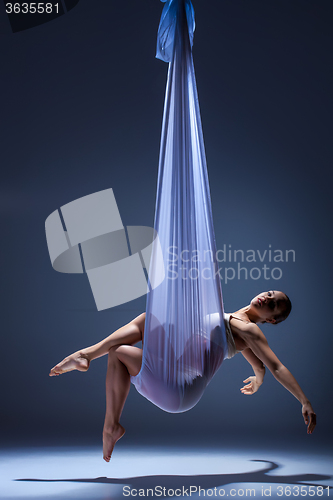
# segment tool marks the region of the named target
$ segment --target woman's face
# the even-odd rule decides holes
[[[259,294],[251,300],[251,305],[255,308],[256,312],[260,317],[264,321],[275,323],[274,316],[280,313],[281,305],[286,299],[285,295],[283,292],[271,290],[273,291],[269,291],[263,292]]]

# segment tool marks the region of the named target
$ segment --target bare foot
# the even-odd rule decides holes
[[[76,370],[84,372],[88,370],[90,362],[85,356],[82,352],[77,352],[67,357],[54,367],[50,370],[49,376],[55,376],[71,371]]]
[[[110,461],[113,450],[116,443],[125,433],[125,429],[119,424],[110,428],[104,426],[103,433],[103,458],[106,462]]]

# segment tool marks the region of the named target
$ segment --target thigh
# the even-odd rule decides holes
[[[143,344],[144,336],[145,323],[146,313],[142,313],[131,321],[130,324],[135,325],[135,326],[140,333],[141,340]]]
[[[141,368],[142,360],[142,349],[129,345],[120,345],[115,350],[117,357],[126,367],[128,371],[131,376],[136,376],[139,372]]]
[[[108,337],[103,341],[112,341],[112,346],[119,345],[133,345],[139,342],[143,341],[143,336],[145,321],[145,312],[134,319],[124,326],[120,328]]]

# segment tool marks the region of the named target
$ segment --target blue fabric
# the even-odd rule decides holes
[[[131,379],[138,391],[157,406],[169,412],[180,412],[188,410],[198,402],[212,377],[228,354],[223,313],[222,293],[216,258],[216,248],[205,154],[199,107],[191,49],[194,29],[194,12],[190,0],[169,0],[164,7],[158,33],[157,56],[169,62],[161,141],[155,219],[155,227],[160,240],[166,277],[162,283],[148,294],[147,301],[142,367],[140,373]],[[150,274],[158,271],[158,253],[152,259]]]
[[[158,31],[156,57],[166,62],[170,62],[172,60],[174,44],[177,19],[177,14],[179,7],[179,0],[160,0],[166,3],[162,13]],[[190,0],[184,0],[190,43],[191,47],[193,46],[193,38],[195,27],[195,21],[193,5]]]

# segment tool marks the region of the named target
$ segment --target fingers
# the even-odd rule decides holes
[[[307,432],[308,434],[312,434],[316,425],[316,415],[315,413],[311,413],[305,412],[303,415],[305,423],[307,426]]]
[[[250,383],[244,386],[240,389],[241,391],[242,392],[248,394],[252,394],[254,392],[253,387],[253,385],[251,381]]]
[[[307,428],[307,433],[311,435],[316,425],[316,415],[317,414],[313,413],[311,414],[310,415],[310,421]]]
[[[243,389],[240,389],[241,392],[246,395],[251,395],[253,394],[253,390],[251,389],[241,388]]]
[[[255,393],[255,384],[254,386],[255,377],[254,377],[251,376],[246,379],[242,381],[245,383],[248,383],[240,389],[241,392],[246,395],[251,395]]]

